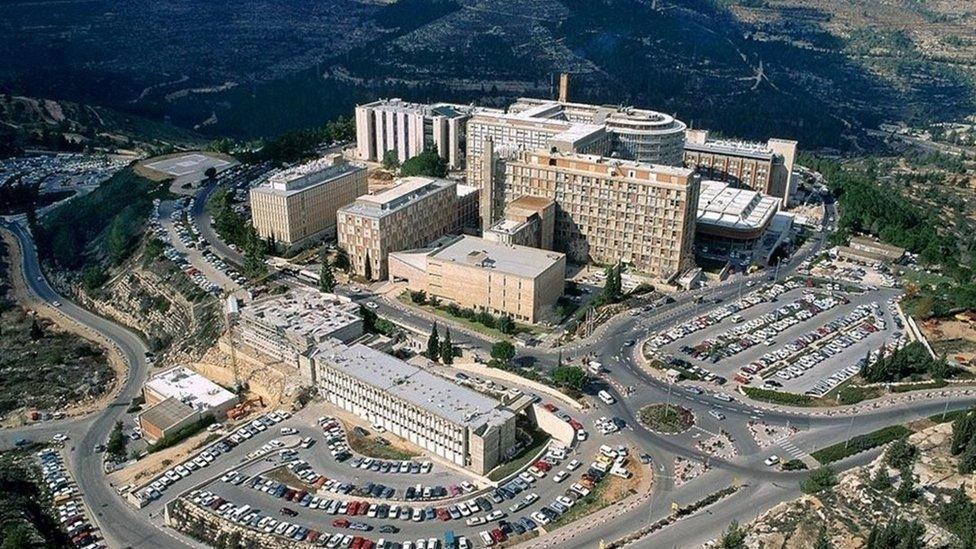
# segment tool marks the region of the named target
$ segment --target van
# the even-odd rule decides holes
[[[604,390],[598,392],[598,396],[606,405],[611,405],[615,403],[614,397]]]
[[[599,375],[602,371],[602,363],[595,361],[590,361],[588,365],[588,372],[592,375]]]

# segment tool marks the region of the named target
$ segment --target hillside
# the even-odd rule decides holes
[[[15,153],[19,150],[41,148],[50,150],[75,151],[90,148],[145,151],[162,148],[171,145],[190,145],[204,143],[203,138],[191,132],[171,125],[116,111],[107,108],[82,105],[71,102],[0,94],[0,155]]]
[[[169,121],[210,135],[265,136],[322,123],[350,110],[355,103],[381,96],[500,104],[517,95],[549,96],[552,75],[563,70],[574,73],[573,99],[642,105],[670,112],[695,125],[745,137],[792,136],[807,146],[849,150],[872,145],[860,130],[887,121],[953,120],[974,108],[972,68],[972,1],[737,0],[402,0],[389,4],[336,0],[297,0],[283,7],[248,0],[232,5],[199,1],[115,4],[102,0],[66,0],[55,15],[26,0],[15,0],[0,7],[0,47],[11,53],[0,65],[0,88],[97,104]]]

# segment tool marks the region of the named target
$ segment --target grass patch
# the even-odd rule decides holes
[[[544,432],[540,430],[534,430],[532,433],[532,441],[509,461],[497,467],[489,473],[488,478],[493,481],[499,481],[518,471],[528,464],[529,460],[533,459],[541,450],[548,441],[550,437]]]
[[[405,461],[413,458],[420,454],[407,451],[396,447],[391,444],[384,444],[378,441],[376,437],[363,436],[355,432],[355,430],[349,430],[347,434],[349,445],[352,449],[363,456],[380,459],[397,460]]]
[[[893,425],[866,434],[853,437],[847,441],[838,443],[816,451],[811,454],[816,460],[823,464],[828,464],[879,446],[911,434],[911,430],[902,425]]]
[[[669,434],[675,434],[683,432],[690,428],[694,425],[694,418],[692,413],[687,409],[677,405],[653,404],[643,407],[639,412],[638,417],[642,424],[649,429],[659,432]]]
[[[742,386],[743,392],[752,399],[759,401],[777,404],[796,406],[818,406],[817,399],[807,395],[797,394],[766,389]]]
[[[792,459],[782,464],[782,470],[787,471],[793,471],[806,470],[807,468],[806,464],[802,461],[798,459]]]
[[[935,380],[932,381],[908,384],[892,386],[890,390],[894,393],[904,393],[919,390],[935,389],[947,387],[948,383],[943,380]]]
[[[938,424],[952,422],[971,411],[971,408],[966,408],[964,409],[950,411],[943,415],[942,413],[936,414],[928,417],[929,420]]]
[[[398,299],[403,303],[411,307],[418,308],[471,330],[486,336],[494,340],[511,340],[511,336],[503,333],[499,330],[485,326],[485,325],[470,319],[452,315],[448,312],[440,308],[429,305],[420,305],[412,302],[409,297],[408,292],[400,295]],[[522,325],[517,325],[519,331],[529,331]]]

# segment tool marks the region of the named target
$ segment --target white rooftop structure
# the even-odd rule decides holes
[[[205,412],[212,409],[221,407],[231,401],[236,400],[236,395],[214,383],[207,378],[183,366],[178,366],[152,376],[145,384],[146,389],[158,395],[162,399],[173,398],[200,412]]]
[[[429,256],[439,260],[456,262],[471,266],[493,270],[522,277],[534,278],[545,272],[555,263],[563,258],[565,254],[526,246],[510,245],[467,235],[463,235],[435,251]]]
[[[277,173],[268,178],[269,179],[255,189],[260,191],[283,195],[291,195],[316,185],[325,184],[365,168],[346,162],[341,155],[330,155],[288,169]]]
[[[387,215],[442,189],[457,185],[454,181],[436,178],[415,176],[399,178],[399,184],[376,194],[369,194],[361,196],[353,203],[343,207],[342,210],[377,218]]]
[[[768,225],[778,210],[781,200],[752,190],[735,188],[724,182],[712,181],[701,181],[697,218],[698,223],[724,228],[742,230],[751,230],[760,229]]]

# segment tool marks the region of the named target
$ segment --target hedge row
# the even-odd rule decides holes
[[[822,464],[828,464],[876,447],[880,446],[909,435],[913,431],[902,425],[892,425],[867,434],[856,436],[850,439],[816,451],[812,453],[813,457]]]

